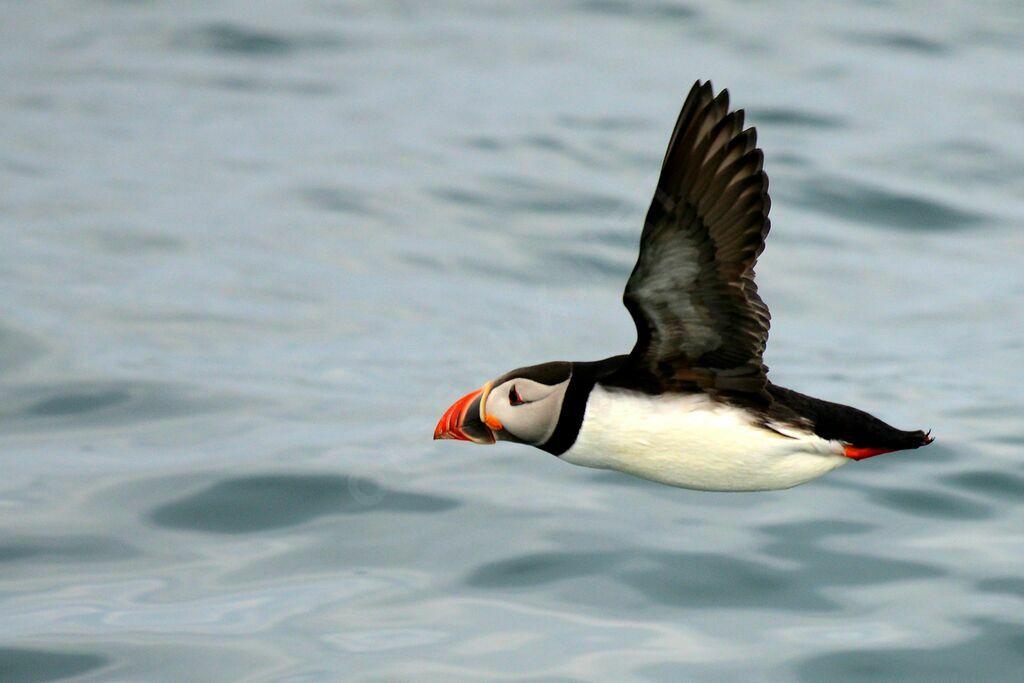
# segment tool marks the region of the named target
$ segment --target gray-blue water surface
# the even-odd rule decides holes
[[[1024,12],[1019,1],[933,4],[582,0],[546,3],[240,2],[5,2],[0,37],[0,681],[960,681],[1018,681],[1024,666],[1024,269]],[[506,444],[487,449],[430,440],[434,423],[451,400],[511,367],[553,359],[588,360],[628,350],[634,330],[619,300],[665,144],[685,92],[696,78],[713,78],[758,127],[772,183],[774,229],[757,271],[775,320],[766,359],[778,384],[864,407],[905,428],[934,428],[934,446],[851,465],[797,490],[758,494],[710,494],[665,488],[618,475],[570,467],[544,453]]]

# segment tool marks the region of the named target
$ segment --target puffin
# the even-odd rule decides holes
[[[711,82],[697,81],[687,95],[668,143],[657,186],[642,229],[637,261],[625,286],[623,301],[636,326],[637,340],[630,353],[588,362],[555,361],[511,370],[455,401],[441,416],[433,437],[487,444],[503,441],[533,446],[571,464],[617,471],[675,487],[711,491],[754,491],[786,489],[820,477],[846,463],[896,451],[919,448],[934,441],[929,431],[902,431],[861,410],[806,395],[771,383],[762,358],[769,332],[770,312],[758,293],[754,268],[770,229],[768,181],[754,127],[744,128],[744,110],[730,111],[728,90],[715,94]]]

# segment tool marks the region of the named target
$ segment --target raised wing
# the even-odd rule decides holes
[[[770,228],[768,182],[754,128],[743,130],[744,111],[730,112],[727,90],[714,97],[711,84],[696,82],[687,97],[670,140],[657,189],[642,232],[639,257],[622,297],[637,326],[638,340],[618,377],[632,377],[635,387],[653,393],[700,388],[768,402],[766,371],[761,358],[767,341],[770,315],[754,284],[754,266]]]

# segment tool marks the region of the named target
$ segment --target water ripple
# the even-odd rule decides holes
[[[231,399],[203,395],[187,387],[164,383],[96,380],[71,382],[60,384],[29,384],[6,387],[7,398],[0,406],[0,424],[6,424],[6,428],[30,429],[72,427],[95,427],[128,424],[228,409],[235,402]]]
[[[0,373],[8,374],[26,365],[44,353],[46,348],[41,342],[32,336],[3,324],[0,324]]]
[[[64,564],[72,562],[96,562],[126,560],[137,555],[139,551],[117,539],[98,536],[78,535],[69,536],[9,538],[0,543],[0,563],[43,563]]]
[[[974,493],[1002,498],[1013,501],[1024,500],[1024,478],[1004,471],[988,471],[976,470],[946,476],[941,479],[957,490],[966,490]]]
[[[997,577],[983,580],[976,583],[977,589],[984,592],[1004,595],[1008,595],[1024,599],[1024,578],[1017,576],[1006,576],[1004,577]]]
[[[576,4],[577,8],[584,12],[605,15],[660,20],[666,20],[691,19],[699,16],[699,12],[687,4],[662,0],[642,0],[638,2],[629,2],[625,0],[579,0]]]
[[[810,683],[817,683],[821,681],[872,682],[883,680],[898,680],[904,683],[932,683],[936,681],[1017,681],[1024,666],[1024,636],[1019,625],[984,619],[977,619],[973,622],[978,635],[955,644],[941,644],[931,648],[857,648],[810,658],[799,666],[799,678]],[[979,672],[984,672],[980,679]]]
[[[944,56],[951,52],[950,46],[941,42],[916,34],[908,32],[876,31],[867,31],[863,32],[851,32],[844,35],[849,43],[881,48],[889,53],[894,50],[928,56]]]
[[[822,593],[827,587],[867,585],[940,576],[944,573],[940,568],[917,562],[877,557],[868,554],[838,552],[817,547],[813,532],[809,538],[789,538],[771,543],[764,550],[771,555],[797,562],[794,568],[780,568],[776,563],[755,561],[716,553],[671,552],[644,548],[630,548],[614,552],[576,552],[554,551],[526,554],[483,564],[463,579],[468,586],[485,589],[538,588],[567,580],[578,584],[588,576],[613,577],[619,585],[627,586],[644,597],[649,605],[715,609],[723,606],[818,611],[838,609],[838,605]],[[603,607],[616,597],[608,590],[574,593],[574,599]],[[819,533],[829,534],[823,526]]]
[[[176,47],[193,50],[250,57],[277,57],[288,56],[302,50],[346,47],[349,43],[339,35],[324,33],[288,34],[280,31],[258,29],[231,22],[218,22],[179,31],[174,40]]]
[[[984,221],[985,217],[979,213],[962,209],[931,199],[859,183],[850,179],[833,178],[825,179],[816,178],[804,182],[801,196],[798,200],[802,205],[815,210],[864,225],[874,225],[879,224],[903,230],[956,230],[974,226]]]
[[[846,121],[840,117],[824,114],[811,112],[794,108],[777,107],[773,108],[750,109],[750,122],[762,127],[791,126],[802,129],[832,130],[841,128],[846,125]],[[777,156],[773,155],[772,162],[776,161]]]
[[[979,520],[992,516],[992,506],[945,491],[929,491],[921,489],[879,489],[869,492],[871,499],[882,505],[908,514],[932,518],[938,516],[949,519],[970,520]]]
[[[520,178],[490,178],[487,189],[471,190],[463,188],[445,187],[432,189],[432,194],[442,200],[468,208],[485,210],[489,213],[498,212],[531,215],[539,214],[596,215],[605,216],[622,210],[624,205],[620,199],[612,196],[564,186],[560,187]]]
[[[320,186],[306,188],[300,191],[300,195],[307,204],[315,208],[326,212],[365,215],[370,212],[361,193],[354,190],[340,187]]]
[[[74,677],[102,668],[111,662],[108,658],[93,653],[64,652],[50,650],[0,647],[0,681],[15,683],[38,683]]]
[[[555,551],[528,554],[484,564],[472,572],[465,580],[465,584],[479,588],[500,588],[538,586],[562,580],[603,572],[615,564],[615,559],[610,553],[569,553]]]
[[[388,489],[368,479],[330,475],[257,475],[220,481],[203,490],[154,508],[148,515],[149,520],[158,526],[173,529],[226,534],[245,534],[298,525],[326,515],[391,512],[426,513],[443,512],[458,507],[458,502],[449,498]]]

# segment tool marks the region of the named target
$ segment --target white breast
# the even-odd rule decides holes
[[[606,390],[598,384],[590,394],[580,432],[574,445],[560,457],[568,462],[589,467],[617,470],[653,481],[684,488],[720,491],[751,491],[789,488],[823,475],[848,461],[842,454],[841,444],[823,439],[813,434],[774,425],[783,435],[757,425],[750,415],[740,409],[716,402],[703,395],[666,395],[654,396],[619,390]]]

